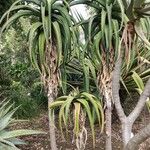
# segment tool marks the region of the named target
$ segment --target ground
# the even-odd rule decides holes
[[[48,125],[48,119],[46,113],[46,111],[39,116],[29,121],[20,123],[17,127],[18,128],[34,129],[39,130],[45,131],[46,133],[45,135],[41,135],[33,136],[22,137],[22,139],[26,141],[29,144],[19,147],[22,150],[50,150],[49,142]],[[104,143],[105,136],[104,134],[100,134],[100,131],[98,127],[96,125],[96,148],[94,149],[92,146],[92,141],[90,129],[91,128],[87,127],[88,134],[88,138],[87,143],[86,150],[100,150],[104,150],[105,142]],[[116,119],[113,122],[113,134],[112,138],[113,144],[113,150],[122,150],[121,133],[119,121],[120,120]],[[65,142],[65,140],[63,140],[61,135],[59,129],[56,130],[57,137],[57,141],[59,150],[75,150],[75,147],[73,143],[72,145],[72,137],[70,136],[69,135]],[[146,124],[150,122],[150,116],[148,112],[147,111],[143,111],[141,116],[139,117],[134,125],[133,130],[134,135],[139,129],[143,128]],[[140,150],[150,150],[150,139],[149,139],[141,145]],[[12,128],[15,128],[16,130],[16,125]]]

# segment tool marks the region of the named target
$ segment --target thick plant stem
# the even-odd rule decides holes
[[[106,110],[105,114],[106,120],[106,147],[105,145],[106,149],[107,150],[112,150],[112,140],[111,142],[112,130],[111,126],[112,118],[112,113],[111,115],[112,111],[111,104],[111,100],[108,96],[107,94],[106,97]]]
[[[49,107],[52,102],[54,101],[53,91],[49,86],[48,93],[48,110],[49,122],[49,126],[50,140],[51,150],[57,150],[56,138],[55,131],[55,125],[54,112],[51,114]]]
[[[112,85],[112,92],[113,98],[115,105],[116,110],[122,125],[122,135],[123,139],[124,147],[125,150],[134,150],[138,149],[137,145],[139,144],[147,138],[150,134],[147,134],[148,130],[148,128],[146,128],[142,130],[136,135],[132,138],[131,139],[132,128],[135,121],[141,112],[144,107],[146,100],[150,95],[150,78],[147,82],[143,92],[140,97],[136,106],[133,110],[129,115],[130,116],[126,116],[123,109],[121,105],[119,94],[119,90],[120,86],[119,79],[120,79],[121,71],[122,58],[120,57],[118,61],[116,62],[115,67],[113,72]],[[150,131],[150,126],[149,129]]]
[[[150,122],[146,127],[140,130],[128,143],[124,149],[125,150],[137,150],[139,147],[139,145],[150,137]]]
[[[122,124],[122,135],[124,147],[125,147],[131,138],[132,130],[132,123],[129,122],[127,117],[121,124]]]

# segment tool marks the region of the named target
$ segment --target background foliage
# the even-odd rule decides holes
[[[42,85],[40,81],[39,75],[36,69],[33,68],[30,62],[28,50],[28,43],[26,39],[28,31],[30,27],[30,20],[26,18],[21,18],[18,23],[17,23],[12,27],[9,29],[7,33],[5,33],[1,41],[0,42],[0,88],[1,98],[5,98],[9,99],[13,102],[15,102],[15,107],[20,106],[16,112],[15,116],[26,118],[32,117],[37,114],[37,110],[42,108],[46,106],[46,103],[47,99],[44,93]]]

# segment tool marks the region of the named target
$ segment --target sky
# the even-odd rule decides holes
[[[72,6],[72,8],[71,8],[73,13],[75,13],[77,10],[86,20],[88,18],[88,14],[86,8],[83,4],[78,4],[80,5]]]

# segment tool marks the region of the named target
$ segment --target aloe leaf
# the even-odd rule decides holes
[[[45,37],[43,31],[39,36],[39,51],[40,63],[44,65],[45,59]]]
[[[100,119],[101,117],[99,116],[104,114],[100,114],[99,110],[99,106],[97,104],[96,100],[89,94],[85,92],[83,92],[82,95],[86,97],[86,99],[90,101],[93,106],[94,109],[96,113],[100,127],[101,129],[101,125],[102,123]]]
[[[61,65],[62,59],[62,43],[61,34],[60,27],[58,23],[59,22],[55,22],[54,21],[53,26],[55,32],[57,43],[56,47],[57,45],[57,57],[58,55],[57,60],[57,66],[59,67]]]
[[[0,118],[0,131],[7,127],[10,122],[11,122],[11,118],[15,112],[18,108],[16,108],[14,109],[5,115]]]
[[[63,101],[59,101],[61,100],[57,101],[56,101],[50,104],[49,107],[51,109],[53,109],[60,106],[65,102]]]
[[[17,130],[9,131],[2,133],[1,133],[0,137],[4,139],[14,138],[15,137],[28,135],[39,134],[45,134],[45,132],[33,130],[27,130],[23,129],[25,130],[21,129],[23,130]]]
[[[142,80],[136,72],[133,72],[132,76],[135,82],[139,89],[144,90],[144,84]]]

